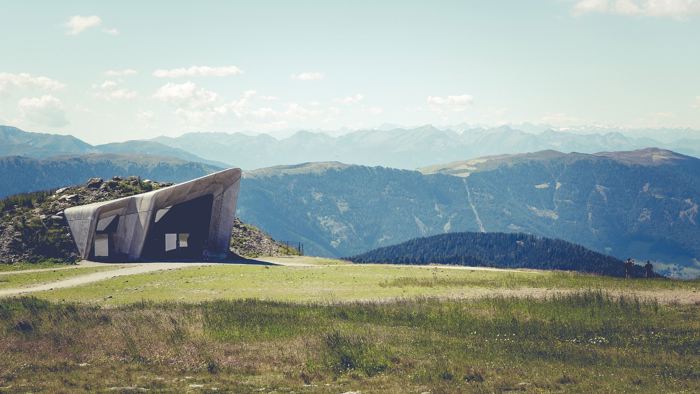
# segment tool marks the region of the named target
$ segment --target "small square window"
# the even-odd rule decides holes
[[[189,233],[180,233],[179,235],[178,233],[179,246],[180,248],[184,248],[188,247],[188,243]]]

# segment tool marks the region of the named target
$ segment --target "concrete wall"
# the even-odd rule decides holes
[[[149,229],[158,210],[191,200],[198,197],[210,194],[213,196],[209,234],[208,253],[222,258],[228,253],[241,178],[241,170],[236,168],[226,170],[179,184],[142,194],[104,202],[69,208],[63,211],[82,259],[89,259],[97,224],[100,219],[119,214],[118,226],[112,238],[115,253],[124,255],[129,260],[140,260]]]

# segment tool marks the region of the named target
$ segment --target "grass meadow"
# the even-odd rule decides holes
[[[120,268],[122,266],[99,266],[95,267],[90,266],[86,267],[72,267],[67,269],[55,267],[45,271],[29,272],[23,272],[23,270],[9,271],[0,274],[0,289],[19,288],[61,280],[88,274],[90,273],[108,271]]]
[[[13,298],[0,302],[0,359],[0,392],[91,392],[105,390],[136,392],[142,390],[264,392],[493,392],[516,391],[539,392],[698,392],[700,388],[700,309],[695,305],[664,305],[631,297],[611,296],[600,290],[537,298],[489,297],[476,300],[454,300],[419,298],[382,302],[315,303],[248,300],[223,300],[198,303],[142,302],[107,308],[97,305],[49,302],[35,298]]]
[[[33,297],[0,298],[0,393],[9,392],[310,392],[365,392],[454,393],[469,392],[700,392],[700,281],[628,280],[561,272],[477,270],[442,267],[416,267],[381,265],[353,265],[335,260],[296,258],[288,260],[288,266],[242,265],[210,265],[124,276],[78,286],[34,293]],[[122,266],[108,266],[3,274],[0,278],[14,281],[0,285],[14,288]]]
[[[226,265],[203,266],[119,277],[82,286],[37,293],[37,297],[53,301],[91,303],[112,306],[144,301],[163,302],[201,302],[219,299],[253,299],[298,302],[338,302],[384,300],[398,298],[429,297],[458,298],[478,298],[488,295],[542,296],[554,291],[563,292],[600,289],[619,294],[633,294],[643,298],[657,298],[666,303],[699,293],[700,281],[642,280],[631,280],[563,272],[482,270],[455,269],[448,267],[423,267],[380,265],[358,265],[343,263],[336,260],[323,260],[314,265],[300,266]]]

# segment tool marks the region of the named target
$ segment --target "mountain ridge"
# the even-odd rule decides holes
[[[158,157],[169,157],[189,161],[198,162],[219,167],[226,167],[223,163],[199,157],[185,150],[171,147],[154,141],[134,140],[96,145],[92,145],[73,136],[25,131],[15,127],[0,125],[0,157],[9,156],[21,156],[42,159],[70,155],[111,154],[121,154],[128,155],[141,154]]]
[[[140,176],[144,178],[159,179],[169,182],[179,182],[199,177],[219,170],[219,168],[200,163],[190,162],[178,159],[139,155],[99,154],[57,156],[45,159],[37,159],[21,156],[12,156],[0,157],[0,178],[3,182],[0,192],[0,198],[19,193],[49,189],[78,184],[91,177],[110,178],[115,174],[131,174]]]
[[[625,273],[622,260],[593,251],[582,246],[562,240],[517,233],[492,233],[456,232],[412,239],[399,244],[387,246],[346,258],[356,263],[402,264],[416,265],[439,264],[482,267],[542,269],[575,271],[620,277],[624,277]],[[644,270],[637,264],[632,271],[634,277],[644,277]]]

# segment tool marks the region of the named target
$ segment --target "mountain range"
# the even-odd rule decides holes
[[[159,137],[153,140],[171,147],[186,150],[201,157],[249,169],[253,169],[282,164],[294,164],[304,162],[331,161],[406,169],[414,169],[432,164],[497,154],[510,154],[549,150],[588,153],[633,150],[648,147],[660,147],[695,156],[700,156],[700,133],[685,132],[686,138],[668,142],[614,132],[587,133],[583,131],[575,132],[548,130],[539,133],[527,132],[509,127],[464,129],[460,131],[441,129],[431,126],[423,126],[409,129],[400,128],[384,130],[359,130],[336,136],[318,132],[300,131],[287,138],[279,139],[264,134],[252,135],[237,133],[189,133],[176,137]]]
[[[239,214],[243,220],[260,226],[278,239],[303,241],[308,252],[321,255],[346,256],[424,236],[453,232],[521,232],[569,241],[620,258],[652,259],[659,262],[677,263],[687,267],[697,267],[700,256],[700,218],[697,213],[700,193],[700,160],[657,148],[636,151],[593,154],[567,154],[553,151],[482,158],[471,162],[466,169],[462,162],[430,167],[422,172],[331,163],[311,163],[293,166],[282,166],[245,173],[239,204]]]
[[[605,151],[625,151],[653,147],[663,148],[700,158],[700,132],[689,130],[676,130],[674,134],[664,128],[657,131],[658,140],[649,130],[614,130],[594,128],[559,131],[530,125],[491,127],[492,128],[457,125],[452,128],[438,128],[428,125],[414,128],[389,127],[377,129],[348,131],[341,135],[333,135],[323,132],[299,131],[287,138],[276,138],[266,134],[220,133],[205,132],[189,133],[176,137],[158,137],[151,140],[137,140],[99,145],[91,145],[74,137],[25,132],[10,126],[0,126],[0,156],[17,155],[42,159],[58,155],[73,155],[106,153],[117,154],[144,154],[204,163],[219,167],[235,166],[248,170],[284,164],[295,164],[305,162],[334,161],[373,166],[381,166],[404,169],[414,169],[440,163],[498,154],[511,154],[550,150],[565,152],[593,153]]]
[[[185,161],[198,162],[225,168],[226,164],[209,160],[183,150],[158,143],[154,141],[130,141],[97,145],[91,145],[73,136],[31,132],[24,131],[15,127],[0,125],[0,157],[7,156],[21,156],[39,159],[44,159],[59,156],[72,156],[92,154],[109,154],[142,155],[179,159]]]
[[[0,189],[0,198],[15,194],[33,191],[44,190],[79,184],[90,178],[95,177],[108,179],[115,175],[134,175],[149,179],[154,179],[166,182],[181,182],[202,176],[214,172],[220,168],[201,163],[185,161],[178,159],[137,155],[95,154],[89,154],[78,156],[60,156],[43,159],[15,156],[0,157],[0,178],[2,182]]]
[[[589,154],[545,150],[532,153],[504,154],[479,157],[453,149],[454,139],[462,133],[428,127],[401,132],[394,129],[351,133],[338,138],[310,132],[303,143],[303,132],[282,141],[262,135],[223,134],[230,142],[223,141],[219,134],[187,134],[179,138],[92,146],[71,137],[46,135],[5,127],[0,134],[2,154],[23,155],[0,158],[0,196],[82,183],[88,178],[136,175],[162,181],[183,181],[215,171],[220,167],[196,159],[209,148],[208,161],[261,163],[287,160],[277,149],[287,140],[292,160],[314,156],[327,141],[353,141],[367,148],[354,157],[360,162],[404,162],[404,166],[420,167],[420,171],[349,164],[333,161],[277,166],[244,172],[239,203],[240,218],[263,229],[279,240],[304,243],[306,253],[330,256],[349,256],[419,237],[452,232],[520,232],[570,241],[618,258],[652,259],[700,273],[700,230],[698,212],[700,196],[700,159],[657,148]],[[551,135],[563,138],[561,132],[524,133],[505,128],[483,131],[485,136],[498,135],[522,142],[522,150],[538,146],[524,143],[532,138]],[[606,137],[571,137],[591,147],[605,145],[601,141],[627,141],[614,135]],[[498,138],[484,137],[475,149],[498,151]],[[322,154],[334,157],[351,151],[337,150],[329,149]],[[394,136],[394,148],[381,151],[388,143],[388,136]],[[170,146],[175,140],[183,147]],[[246,143],[251,137],[257,145]]]

